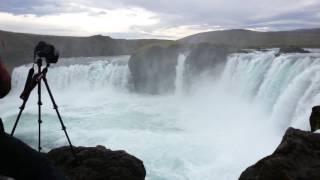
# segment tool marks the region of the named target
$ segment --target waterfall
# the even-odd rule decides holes
[[[149,95],[132,93],[128,90],[131,75],[128,66],[128,56],[115,57],[75,58],[62,59],[50,68],[48,74],[48,79],[68,127],[74,144],[79,145],[93,146],[101,144],[113,149],[125,149],[136,156],[143,160],[147,171],[147,179],[153,180],[218,179],[224,180],[237,179],[246,168],[274,151],[279,143],[286,128],[290,126],[307,130],[309,126],[308,120],[312,106],[320,104],[320,51],[306,54],[283,54],[279,56],[274,56],[279,50],[271,49],[267,51],[253,51],[249,53],[235,53],[228,56],[225,66],[221,68],[222,73],[217,76],[209,73],[199,77],[189,83],[196,83],[193,88],[184,93],[184,67],[187,55],[181,53],[178,57],[176,67],[175,88],[174,95]],[[24,84],[30,65],[14,68],[12,80],[13,91],[19,91],[0,100],[1,106],[0,113],[6,127],[11,128],[16,117],[21,101],[18,96]],[[31,96],[17,131],[22,139],[35,147],[37,143],[36,129],[37,111],[37,95],[35,91]],[[48,96],[45,92],[42,100],[45,104],[43,111],[44,120],[43,129],[51,138],[44,138],[44,145],[46,149],[64,145],[66,141],[63,135],[58,135],[57,131],[60,127],[56,119],[55,112],[51,109]]]
[[[251,101],[260,105],[269,114],[272,121],[276,121],[282,128],[292,126],[304,129],[308,129],[308,119],[312,107],[320,103],[320,53],[296,54],[285,54],[275,57],[277,50],[270,50],[266,52],[261,52],[257,51],[246,54],[234,54],[229,57],[221,79],[223,86],[234,93],[246,98]]]
[[[177,95],[181,95],[183,91],[184,73],[185,65],[185,61],[187,56],[184,54],[180,53],[177,60],[176,71],[175,88],[175,94]]]
[[[109,57],[87,58],[69,58],[60,60],[59,64],[50,67],[47,75],[48,81],[51,86],[52,83],[52,88],[56,90],[60,90],[81,91],[108,89],[127,90],[129,85],[129,80],[130,74],[128,66],[128,56],[122,56],[118,57]],[[14,69],[12,79],[13,91],[21,91],[24,86],[25,79],[28,71],[31,65],[24,65],[26,66],[21,66]]]
[[[320,53],[318,52],[303,54],[296,53],[292,54],[274,55],[278,52],[275,48],[267,51],[255,51],[248,53],[237,53],[229,55],[228,59],[218,83],[225,91],[254,103],[269,115],[270,121],[274,121],[280,125],[278,126],[284,128],[291,126],[304,129],[308,129],[308,119],[312,107],[320,103]],[[60,64],[55,65],[49,69],[48,76],[48,80],[54,90],[66,92],[93,91],[103,91],[107,90],[128,91],[129,87],[130,72],[128,66],[129,56],[122,56],[118,57],[77,58],[60,59]],[[185,62],[187,55],[184,53],[180,53],[177,60],[176,70],[175,87],[174,95],[178,96],[183,95]],[[21,91],[24,85],[26,75],[31,65],[25,65],[14,69],[12,81],[13,87],[13,91]],[[214,84],[215,82],[208,82]]]

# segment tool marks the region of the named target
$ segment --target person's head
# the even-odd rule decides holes
[[[2,98],[8,94],[11,88],[11,80],[10,75],[2,61],[1,56],[0,59],[0,98]]]

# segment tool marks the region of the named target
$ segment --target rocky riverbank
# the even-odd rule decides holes
[[[274,152],[273,154],[262,159],[252,166],[246,169],[240,176],[239,180],[320,180],[320,134],[289,128],[286,132],[280,144]]]
[[[75,147],[74,150],[78,159],[76,161],[74,157],[71,153],[70,147],[63,147],[57,148],[52,150],[46,154],[43,154],[43,158],[48,159],[51,163],[50,167],[54,167],[50,174],[60,174],[60,177],[52,177],[52,179],[59,180],[65,179],[72,180],[144,180],[146,175],[146,171],[142,161],[135,157],[122,150],[118,151],[113,151],[104,147],[104,146],[99,145],[95,147]],[[3,176],[0,176],[0,180],[14,180],[14,179]],[[16,176],[20,178],[15,180],[25,180],[24,177]],[[31,167],[25,167],[26,170],[34,168],[33,166]],[[12,162],[17,164],[20,162]],[[27,163],[32,164],[32,161]],[[22,172],[15,172],[16,174]],[[39,173],[43,173],[41,170]]]
[[[139,159],[121,150],[119,151],[113,151],[104,147],[99,145],[95,147],[77,147],[74,149],[77,156],[77,160],[76,162],[71,152],[69,147],[62,147],[54,149],[47,153],[47,157],[51,160],[55,167],[65,174],[68,179],[73,180],[144,180],[146,175],[146,171],[144,167],[143,162]]]

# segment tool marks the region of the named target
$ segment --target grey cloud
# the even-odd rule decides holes
[[[44,14],[57,13],[58,9],[61,9],[60,2],[58,2],[50,0],[1,0],[0,7],[0,11],[15,14],[21,15],[22,14],[34,14],[39,15]]]
[[[274,0],[267,1],[251,0],[244,1],[240,0],[201,0],[203,1],[195,0],[177,0],[173,1],[165,0],[160,1],[140,0],[135,1],[127,0],[121,0],[122,3],[127,6],[135,6],[142,7],[146,9],[160,14],[161,20],[161,26],[170,26],[202,24],[217,25],[225,27],[226,29],[233,28],[243,28],[254,27],[257,23],[269,22],[269,25],[274,25],[269,29],[282,29],[286,26],[293,29],[300,28],[313,28],[319,26],[314,22],[320,22],[317,13],[320,12],[320,2],[316,0],[310,0],[292,3],[292,0],[284,0],[280,1]],[[283,21],[289,22],[289,19],[292,23],[285,23],[280,26],[276,22]]]
[[[11,13],[17,15],[31,14],[39,16],[54,14],[64,13],[69,12],[67,13],[80,12],[89,12],[88,8],[73,5],[73,0],[0,0],[1,1],[6,1],[0,3],[0,11],[3,12]]]
[[[90,12],[90,8],[85,7],[94,7],[102,9],[133,8],[138,7],[155,13],[160,20],[159,24],[146,27],[133,27],[133,31],[127,33],[128,37],[144,35],[160,28],[170,28],[183,25],[197,25],[220,26],[226,29],[235,28],[264,28],[277,30],[320,27],[320,17],[318,13],[320,10],[320,2],[317,0],[308,0],[292,2],[292,0],[271,0],[267,1],[257,0],[167,0],[156,1],[152,0],[121,0],[115,1],[107,0],[103,1],[99,0],[0,0],[6,2],[0,2],[0,11],[9,12],[15,14],[35,14],[39,16],[49,14],[54,14],[66,12],[86,12],[90,15],[99,17],[100,13],[94,12]],[[122,33],[117,33],[121,37],[126,36]]]

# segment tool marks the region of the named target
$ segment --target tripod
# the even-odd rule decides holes
[[[60,114],[58,110],[58,107],[55,101],[51,91],[47,80],[46,75],[48,71],[49,64],[48,62],[46,66],[42,71],[42,59],[38,58],[36,62],[38,69],[38,73],[33,76],[33,71],[34,71],[33,67],[30,69],[25,87],[20,97],[22,98],[23,102],[21,106],[19,108],[20,110],[11,132],[11,136],[13,136],[21,116],[29,97],[33,89],[37,86],[38,92],[38,151],[40,152],[42,148],[41,145],[41,125],[42,121],[41,116],[41,108],[42,104],[41,97],[41,81],[42,79],[48,92],[53,105],[53,109],[55,109],[57,115],[61,125],[62,129],[63,130],[69,144],[72,153],[75,159],[76,159],[76,155],[74,150],[70,139],[66,130],[66,126],[64,124]]]

